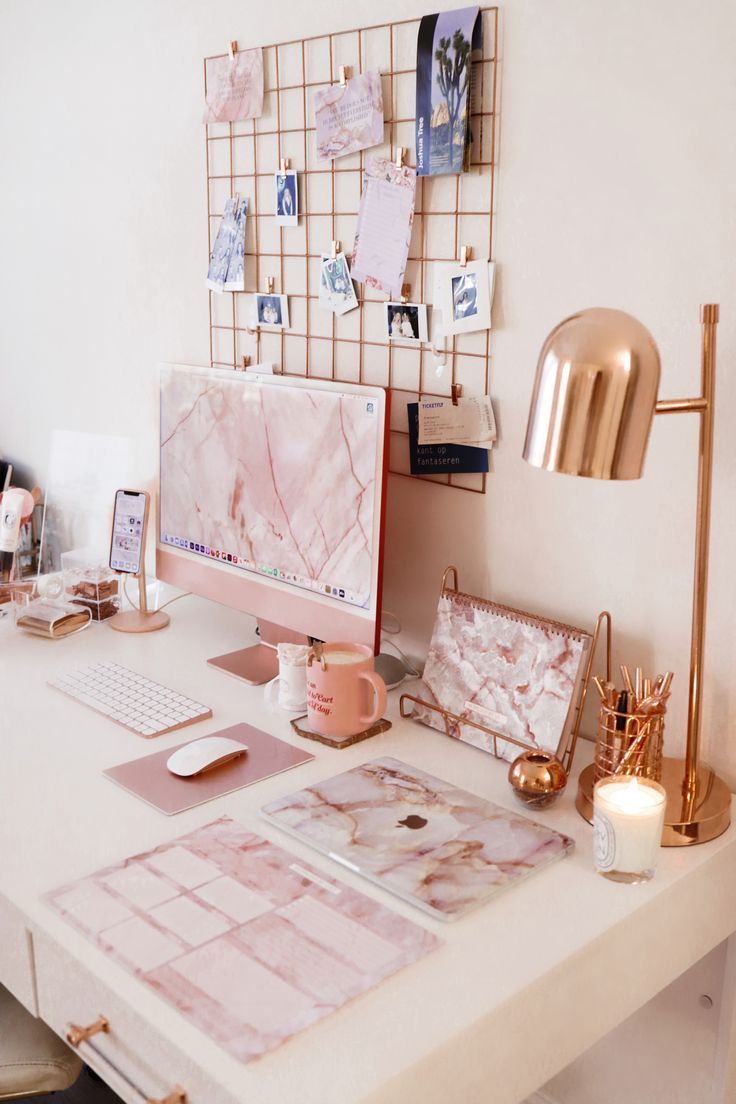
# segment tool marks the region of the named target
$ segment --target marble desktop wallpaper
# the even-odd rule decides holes
[[[380,412],[363,396],[264,384],[175,369],[161,374],[161,530],[321,583],[338,586],[354,596],[353,603],[364,607],[370,602],[377,444]]]
[[[307,864],[225,816],[193,832],[49,893],[47,902],[71,924],[237,1058],[246,1062],[264,1054],[441,945],[433,934]]]

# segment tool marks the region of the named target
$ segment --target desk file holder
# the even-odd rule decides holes
[[[606,631],[606,679],[610,682],[612,663],[612,621],[609,611],[602,611],[597,618],[577,695],[578,699],[573,705],[574,718],[566,745],[558,756],[568,774],[571,769],[594,663],[603,627]],[[462,726],[475,730],[479,735],[490,737],[492,742],[492,754],[501,758],[497,741],[518,746],[520,755],[522,751],[540,751],[537,745],[498,731],[490,726],[457,714],[435,703],[411,694],[403,694],[400,699],[400,713],[403,718],[415,718],[415,709],[430,710],[442,718],[448,737]],[[481,607],[490,607],[494,605],[485,599],[465,594],[459,590],[457,569],[450,565],[443,575],[441,597],[459,597]],[[547,619],[533,619],[530,615],[508,607],[496,607],[526,620],[566,630],[571,628]],[[453,585],[448,587],[448,577],[452,573]]]

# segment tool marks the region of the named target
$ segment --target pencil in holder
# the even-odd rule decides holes
[[[617,774],[632,775],[659,782],[662,774],[662,753],[664,734],[664,708],[646,716],[641,713],[620,711],[602,701],[600,708],[595,757],[595,781]]]

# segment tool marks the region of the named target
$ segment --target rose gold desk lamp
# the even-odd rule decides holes
[[[659,352],[649,331],[626,312],[600,308],[584,310],[562,321],[547,338],[539,356],[523,455],[530,464],[551,471],[609,480],[640,479],[654,414],[698,413],[700,420],[699,461],[686,760],[664,759],[662,783],[668,793],[663,840],[665,846],[682,846],[705,842],[723,834],[730,822],[731,795],[726,784],[707,765],[699,763],[711,497],[716,339],[719,305],[709,303],[701,307],[702,339],[702,377],[700,396],[657,402],[660,368]],[[577,808],[592,808],[593,769],[591,765],[580,774]]]

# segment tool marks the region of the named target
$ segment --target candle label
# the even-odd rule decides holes
[[[594,858],[596,868],[600,871],[606,871],[612,869],[614,864],[616,845],[614,826],[609,819],[597,806],[594,811],[593,827],[594,831]]]

